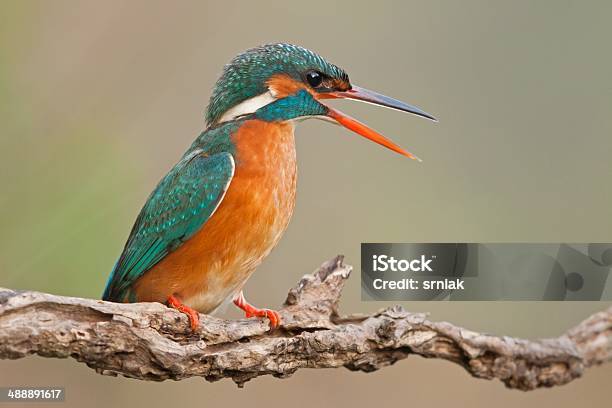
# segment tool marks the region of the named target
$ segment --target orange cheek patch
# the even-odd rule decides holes
[[[300,81],[297,81],[289,76],[284,74],[278,74],[269,78],[266,84],[271,91],[275,97],[280,98],[295,94],[299,91],[303,89],[314,95],[312,91]]]
[[[346,91],[350,89],[351,87],[350,82],[339,79],[332,79],[328,82],[330,83],[324,84],[329,88],[333,89],[336,91]]]

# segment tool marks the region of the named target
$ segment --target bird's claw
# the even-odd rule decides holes
[[[280,316],[278,312],[274,310],[268,309],[258,309],[254,308],[249,311],[245,311],[245,315],[247,318],[256,317],[261,317],[268,318],[270,322],[270,328],[277,328],[280,323]]]
[[[182,313],[186,314],[189,320],[190,326],[192,331],[196,332],[199,326],[199,316],[197,311],[184,304],[176,297],[172,295],[168,298],[167,302],[169,306],[177,310]]]
[[[240,292],[234,300],[234,304],[238,307],[245,312],[246,318],[257,317],[261,317],[268,318],[270,323],[270,328],[273,329],[279,327],[281,320],[280,315],[277,311],[269,309],[260,309],[255,307],[247,302],[242,292]]]

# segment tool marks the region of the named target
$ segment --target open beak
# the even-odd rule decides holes
[[[352,90],[333,92],[319,94],[319,99],[335,99],[339,98],[356,100],[397,110],[414,114],[437,122],[437,119],[431,115],[416,107],[397,100],[357,86],[352,86]],[[326,115],[348,129],[389,149],[412,159],[419,160],[416,156],[406,151],[396,144],[379,133],[353,118],[337,110],[327,106],[329,110]]]

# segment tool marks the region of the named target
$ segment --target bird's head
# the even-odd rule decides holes
[[[251,49],[237,56],[226,66],[214,89],[206,114],[207,123],[211,126],[250,115],[265,121],[285,121],[310,118],[318,118],[331,120],[369,139],[405,156],[415,159],[417,158],[380,134],[347,115],[326,105],[324,100],[341,98],[361,101],[418,115],[436,121],[434,117],[414,106],[357,86],[352,85],[346,72],[310,50],[292,44],[276,43]]]

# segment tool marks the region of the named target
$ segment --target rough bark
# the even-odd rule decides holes
[[[20,292],[0,288],[0,359],[19,359],[31,354],[60,358],[72,357],[103,374],[124,376],[144,380],[178,380],[199,375],[210,381],[231,378],[240,386],[250,379],[262,375],[288,377],[300,368],[327,368],[338,367],[371,372],[414,354],[429,358],[441,358],[462,365],[473,377],[502,380],[508,387],[524,390],[565,384],[582,375],[586,368],[612,360],[612,308],[593,315],[560,337],[533,341],[478,333],[443,322],[428,321],[425,315],[410,313],[397,305],[370,315],[339,316],[338,303],[343,286],[352,269],[343,263],[342,257],[337,257],[302,279],[291,291],[280,311],[282,326],[269,333],[267,320],[252,319],[233,321],[202,315],[199,332],[191,332],[186,316],[157,303],[119,304],[95,300],[66,297],[34,292]]]

